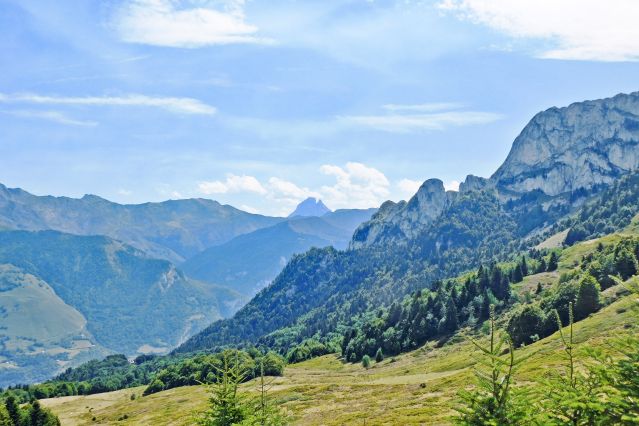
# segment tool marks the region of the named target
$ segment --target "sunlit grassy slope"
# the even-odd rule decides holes
[[[286,367],[284,376],[275,380],[271,395],[288,412],[293,423],[306,425],[375,424],[449,424],[454,413],[458,390],[474,386],[473,368],[476,354],[465,330],[447,342],[439,344],[432,342],[415,351],[387,359],[367,370],[356,364],[344,364],[333,354]],[[197,386],[174,389],[149,396],[131,399],[132,394],[140,395],[144,388],[139,388],[85,397],[71,397],[42,401],[59,415],[63,425],[99,424],[162,425],[193,425],[193,413],[206,409],[206,388]],[[627,296],[618,299],[616,292],[622,289],[613,288],[606,291],[606,297],[615,301],[597,313],[575,325],[576,343],[588,342],[589,346],[605,346],[605,342],[623,332],[637,332],[636,318],[631,308],[637,297]],[[517,351],[518,356],[531,355],[517,375],[518,386],[529,384],[550,370],[561,370],[564,360],[562,348],[556,334]],[[596,242],[590,241],[575,246],[563,252],[558,273],[529,276],[517,289],[520,294],[534,290],[539,280],[545,286],[556,285],[559,274],[574,267],[584,254],[596,249]],[[613,235],[597,240],[607,244],[619,239],[621,235]],[[246,392],[255,392],[255,383],[244,384]],[[628,233],[636,234],[635,228],[629,228]]]

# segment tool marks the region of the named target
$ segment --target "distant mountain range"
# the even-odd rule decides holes
[[[10,189],[0,186],[0,385],[42,380],[67,367],[114,352],[130,355],[167,352],[216,319],[230,316],[276,276],[295,253],[302,253],[313,247],[334,246],[345,249],[354,229],[373,214],[375,210],[342,210],[319,217],[276,218],[251,214],[210,200],[196,199],[134,205],[120,205],[95,196],[85,196],[80,199],[32,195],[22,189]]]
[[[204,281],[218,283],[233,289],[243,294],[251,296],[272,281],[294,255],[304,253],[312,247],[323,247],[332,246],[339,249],[345,249],[348,245],[354,230],[360,224],[370,219],[376,209],[357,210],[357,209],[325,213],[322,217],[302,216],[294,216],[278,224],[236,237],[229,242],[209,248],[182,264],[181,268],[190,276]]]
[[[212,200],[202,199],[171,200],[163,202],[134,205],[125,205],[114,203],[94,195],[86,195],[79,199],[64,197],[36,196],[21,189],[10,189],[0,184],[0,228],[32,231],[52,230],[79,235],[103,235],[126,243],[141,250],[154,257],[179,263],[211,246],[224,243],[239,235],[281,222],[282,218],[269,217],[248,213]]]
[[[468,176],[458,192],[446,191],[440,179],[428,179],[408,202],[385,202],[372,218],[358,227],[353,236],[349,250],[341,252],[330,248],[312,250],[293,259],[273,282],[230,319],[217,321],[182,345],[177,352],[215,349],[226,345],[261,344],[285,352],[311,336],[328,344],[360,318],[374,318],[379,307],[400,301],[412,292],[431,287],[438,280],[478,267],[483,262],[490,262],[533,247],[539,236],[598,194],[605,187],[639,168],[639,92],[606,99],[577,103],[565,108],[552,108],[536,115],[517,138],[506,160],[490,179]],[[630,213],[639,209],[635,206],[625,206]]]

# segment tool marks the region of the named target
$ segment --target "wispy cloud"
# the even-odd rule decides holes
[[[608,61],[639,61],[639,26],[637,22],[639,15],[639,2],[632,0],[520,0],[516,1],[508,0],[444,0],[439,3],[439,8],[453,13],[461,19],[488,26],[515,38],[528,38],[545,40],[550,46],[536,52],[538,57],[554,59]]]
[[[378,206],[390,196],[390,183],[386,176],[380,171],[375,168],[356,162],[348,162],[344,167],[333,165],[323,165],[320,169],[321,173],[326,175],[335,177],[336,183],[332,185],[323,185],[319,191],[322,195],[323,199],[331,206],[335,208],[343,208],[347,207],[356,208],[364,208]]]
[[[34,94],[6,94],[0,93],[0,102],[5,103],[22,103],[39,104],[62,105],[105,106],[124,106],[153,107],[176,113],[186,114],[209,115],[213,115],[217,112],[216,108],[193,98],[163,97],[155,97],[137,94],[133,94],[124,96],[91,96],[81,97],[49,96]]]
[[[433,112],[458,109],[465,107],[460,103],[447,102],[449,103],[441,102],[443,103],[435,103],[413,104],[388,104],[381,106],[384,110],[392,112]]]
[[[207,181],[201,182],[198,184],[198,188],[201,193],[209,195],[214,194],[220,194],[246,192],[251,192],[265,195],[267,192],[260,182],[253,176],[228,174],[225,180]]]
[[[2,113],[18,117],[40,119],[53,122],[60,124],[67,125],[85,127],[93,127],[98,125],[98,123],[94,121],[79,120],[70,117],[58,111],[43,111],[21,110],[13,110],[9,111],[1,111]]]
[[[418,180],[413,180],[404,178],[397,182],[397,187],[404,197],[409,197],[416,193],[419,188],[423,182]]]
[[[171,47],[194,48],[212,45],[242,43],[265,43],[270,41],[256,35],[258,28],[247,23],[245,19],[243,0],[219,0],[215,1],[205,0],[130,0],[114,15],[113,24],[122,39],[127,42]]]
[[[338,117],[339,121],[353,125],[372,128],[393,133],[410,133],[420,131],[426,131],[443,130],[447,128],[490,123],[503,118],[501,114],[490,112],[458,110],[464,105],[456,103],[427,103],[425,104],[407,105],[387,104],[382,107],[387,113],[383,115],[359,115]]]

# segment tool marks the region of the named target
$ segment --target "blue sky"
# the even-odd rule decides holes
[[[407,199],[426,178],[440,177],[451,189],[469,173],[488,177],[504,159],[514,138],[534,114],[552,106],[639,90],[639,2],[632,0],[518,0],[385,0],[302,1],[286,0],[153,0],[65,1],[1,0],[0,13],[0,182],[39,194],[79,196],[89,192],[124,204],[203,196],[262,214],[286,214],[305,196],[321,197],[330,208],[378,206],[385,199]]]

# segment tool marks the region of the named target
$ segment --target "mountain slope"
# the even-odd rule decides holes
[[[341,252],[329,249],[315,250],[294,258],[274,281],[231,319],[216,322],[177,349],[182,352],[260,341],[284,351],[308,336],[328,337],[339,328],[347,326],[357,316],[421,288],[428,288],[434,281],[477,267],[479,263],[498,259],[529,246],[531,236],[571,211],[592,194],[597,185],[609,182],[623,169],[606,169],[584,181],[579,175],[584,167],[607,157],[612,165],[620,149],[630,158],[638,154],[635,135],[639,129],[630,126],[624,136],[610,139],[609,120],[597,120],[593,123],[577,119],[573,116],[587,110],[606,111],[615,106],[615,113],[630,117],[639,96],[621,95],[611,99],[587,102],[562,109],[554,109],[548,114],[561,118],[547,123],[533,141],[527,135],[547,113],[538,114],[517,139],[507,161],[490,180],[469,176],[460,193],[446,192],[440,180],[428,180],[409,202],[385,203],[371,221],[360,226],[353,236],[352,250]],[[538,172],[544,185],[515,186],[504,176],[527,176]],[[557,141],[553,146],[561,147],[561,155],[547,155],[546,151],[534,148],[536,139]],[[518,175],[515,158],[525,157],[530,167]],[[558,172],[565,184],[560,188],[551,184]],[[562,124],[575,122],[571,132],[559,132]],[[590,152],[581,139],[589,134],[586,145],[606,148]],[[576,173],[566,173],[567,167]],[[629,170],[637,167],[627,164]]]
[[[358,363],[344,363],[335,353],[287,366],[282,377],[273,378],[273,386],[268,395],[290,414],[292,424],[315,425],[333,424],[339,425],[365,421],[371,424],[450,424],[458,414],[454,409],[459,406],[459,391],[475,384],[474,368],[480,368],[477,349],[468,337],[483,343],[484,336],[469,329],[465,329],[444,343],[432,341],[417,349],[373,364],[371,369],[365,369]],[[172,389],[132,400],[130,394],[140,395],[145,388],[126,389],[105,394],[46,399],[41,402],[60,416],[62,421],[72,424],[88,422],[95,416],[103,424],[119,424],[124,413],[128,414],[128,424],[189,425],[192,413],[206,410],[209,395],[205,386],[186,386]],[[620,296],[616,289],[610,289],[608,306],[574,325],[575,356],[579,363],[588,358],[584,348],[598,349],[606,353],[613,348],[614,339],[627,333],[637,332],[636,296]],[[556,333],[531,344],[516,349],[516,359],[526,358],[515,375],[516,386],[535,386],[540,379],[540,371],[563,374],[567,361],[560,335]],[[585,247],[581,247],[561,265],[564,273],[578,263]],[[254,380],[241,386],[242,390],[252,395],[260,388]],[[590,252],[597,244],[584,244]],[[531,281],[540,277],[530,276]]]
[[[417,237],[402,244],[386,245],[379,244],[354,250],[338,251],[332,248],[314,249],[293,258],[271,285],[263,290],[231,319],[218,321],[192,338],[176,350],[182,352],[257,341],[262,337],[273,347],[283,349],[318,332],[324,334],[334,331],[340,323],[348,322],[359,313],[393,301],[440,278],[452,275],[492,258],[513,238],[514,224],[493,193],[479,192],[468,194],[455,194],[450,206],[442,213],[442,220]],[[278,330],[273,336],[265,336]]]
[[[99,345],[91,334],[86,328],[87,320],[82,314],[62,300],[46,282],[11,265],[4,264],[0,266],[0,388],[10,384],[41,381],[49,378],[52,372],[90,359],[104,356],[109,352]]]
[[[312,247],[323,247],[332,246],[342,249],[347,246],[354,229],[361,223],[369,219],[376,209],[365,210],[340,210],[326,214],[321,217],[294,217],[276,225],[239,236],[228,242],[208,249],[188,260],[180,266],[189,276],[205,281],[218,283],[233,289],[243,294],[253,295],[275,278],[290,259],[292,255],[305,252]]]
[[[0,263],[9,264],[27,274],[45,282],[65,304],[75,309],[86,321],[86,329],[98,343],[110,350],[131,354],[152,351],[166,351],[210,322],[232,312],[238,295],[228,290],[188,279],[168,261],[153,259],[136,249],[106,237],[98,236],[87,237],[65,234],[54,231],[0,231]],[[36,305],[24,304],[19,307],[24,318],[32,318],[37,322],[41,317],[29,310]],[[4,278],[13,271],[8,270],[0,276]]]
[[[91,195],[76,199],[66,197],[36,196],[20,189],[10,189],[0,184],[0,229],[31,230],[52,230],[81,235],[104,235],[124,242],[148,253],[154,257],[180,262],[211,246],[223,243],[238,235],[275,224],[283,219],[250,214],[215,201],[203,199],[171,200],[159,203],[148,203],[136,205],[122,205]]]

